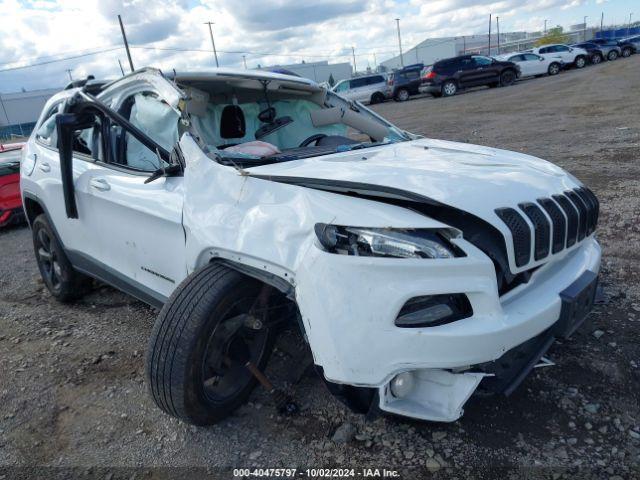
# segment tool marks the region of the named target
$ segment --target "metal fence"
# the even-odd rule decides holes
[[[28,137],[34,129],[36,122],[31,122],[29,123],[18,124],[0,127],[0,141],[4,141],[19,137]]]
[[[623,28],[615,29],[600,31],[595,34],[596,38],[611,39],[617,39],[624,38],[630,36],[640,35],[640,27],[634,27],[630,28]]]

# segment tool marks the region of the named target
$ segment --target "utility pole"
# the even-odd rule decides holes
[[[499,20],[499,16],[496,16],[497,32],[497,50],[499,56],[500,54],[500,37]]]
[[[209,29],[212,46],[216,64],[217,69],[219,65],[216,48],[215,45],[214,38],[212,30],[212,26],[214,23],[209,21],[204,23],[209,26]]]
[[[547,19],[544,19],[544,35],[546,35],[547,31]]]
[[[466,36],[461,37],[463,38],[463,55],[466,55]]]
[[[588,17],[586,16],[584,16],[583,23],[583,42],[586,42],[586,22]]]
[[[123,77],[124,76],[125,76],[124,70],[121,62],[119,58],[118,60],[118,63]]]
[[[355,49],[352,45],[351,49],[352,49],[353,64],[354,68],[354,76],[357,72],[356,60],[355,53]]]
[[[629,20],[627,36],[630,34],[631,25],[632,21],[632,17],[633,13],[630,13],[629,16]]]
[[[72,70],[70,69],[66,69],[67,74],[68,72],[69,80],[72,81],[73,81],[72,74]]]
[[[400,26],[400,19],[396,17],[397,28],[398,42],[400,55],[400,59],[401,67],[404,67],[404,63],[403,56],[401,39]]]
[[[242,55],[244,66],[245,69],[247,69],[246,56],[247,55]]]
[[[603,24],[604,16],[604,12],[601,13],[601,19],[600,30],[602,33],[603,29]]]
[[[134,71],[134,67],[126,35],[122,20],[120,15],[118,15],[118,19],[123,39],[128,59],[131,71],[132,72]]]
[[[491,54],[491,37],[492,19],[492,14],[490,14],[489,19],[489,23],[488,42],[488,56],[492,55]]]

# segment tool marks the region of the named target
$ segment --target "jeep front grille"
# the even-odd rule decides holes
[[[529,202],[517,205],[522,213],[513,208],[499,208],[494,211],[508,228],[512,235],[515,260],[516,267],[522,267],[531,262],[531,254],[533,249],[533,260],[537,262],[574,245],[593,233],[597,224],[599,212],[599,203],[595,195],[588,188],[582,187],[547,198],[537,199],[537,203]]]

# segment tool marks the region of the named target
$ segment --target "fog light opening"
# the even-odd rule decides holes
[[[397,398],[403,398],[410,394],[413,389],[415,385],[415,380],[412,372],[404,372],[397,375],[391,380],[390,385],[391,394]]]
[[[442,294],[440,295],[434,295],[415,297],[407,301],[399,313],[395,321],[395,326],[406,328],[411,328],[428,327],[441,325],[465,318],[471,317],[473,314],[472,308],[468,299],[465,294]]]

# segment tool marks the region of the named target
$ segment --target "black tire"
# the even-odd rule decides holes
[[[616,50],[612,50],[607,54],[607,58],[609,61],[613,61],[617,59],[618,57],[618,53]]]
[[[577,69],[584,68],[586,65],[586,60],[584,56],[582,55],[581,55],[575,58],[574,65]]]
[[[457,93],[458,89],[457,83],[455,81],[451,80],[446,80],[442,85],[441,89],[441,93],[443,97],[448,97],[453,96]]]
[[[508,70],[503,71],[501,75],[500,76],[500,84],[503,88],[504,87],[510,86],[514,84],[517,78],[516,72],[512,70],[508,69]]]
[[[601,63],[603,59],[603,57],[601,54],[597,53],[591,57],[591,63],[595,65]]]
[[[376,104],[384,102],[385,98],[383,94],[379,92],[375,92],[372,96],[370,100],[371,105],[372,104]]]
[[[407,89],[401,88],[396,93],[394,100],[401,102],[407,101],[409,99],[410,95],[409,91]]]
[[[32,237],[37,264],[45,285],[53,297],[62,302],[69,302],[82,296],[91,287],[92,279],[76,271],[72,266],[62,246],[59,242],[45,214],[41,214],[32,222]]]
[[[166,413],[193,425],[210,425],[226,417],[246,401],[257,382],[244,365],[249,358],[260,370],[264,369],[273,348],[275,331],[264,323],[256,335],[261,335],[256,351],[246,348],[246,357],[230,362],[236,341],[243,333],[250,334],[251,330],[243,324],[227,339],[223,341],[224,345],[213,343],[219,331],[230,334],[222,325],[231,318],[237,318],[245,307],[244,302],[255,302],[262,289],[262,284],[227,267],[215,263],[206,266],[187,277],[175,290],[159,314],[151,334],[146,360],[146,375],[152,397],[157,406]],[[221,379],[220,383],[227,382],[232,389],[228,396],[212,394],[209,388],[218,388],[217,382],[205,388],[205,383],[213,378]],[[220,363],[219,370],[227,370],[228,379],[217,372],[207,380],[204,371],[210,368],[208,360],[215,354]],[[239,341],[246,341],[243,336]]]
[[[622,49],[622,57],[626,58],[632,55],[632,49],[628,47]]]
[[[548,74],[551,76],[557,75],[561,70],[561,66],[559,63],[555,62],[554,62],[550,64],[548,68]]]

